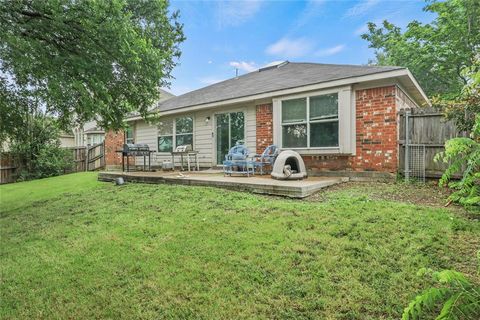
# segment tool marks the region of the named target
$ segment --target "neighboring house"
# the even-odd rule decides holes
[[[75,136],[73,132],[68,132],[62,131],[59,136],[60,146],[63,147],[68,148],[75,147]]]
[[[84,131],[84,138],[85,144],[88,148],[88,146],[92,146],[96,144],[101,143],[104,141],[105,137],[105,131],[102,129],[98,127],[92,127],[92,128],[85,130]]]
[[[76,127],[69,132],[62,131],[59,138],[61,147],[71,148],[76,147],[87,147],[103,142],[105,138],[105,131],[97,126],[97,123],[94,121],[90,121],[80,127]]]
[[[178,96],[161,101],[155,109],[160,113],[160,123],[151,126],[138,116],[132,116],[128,120],[133,130],[133,140],[137,143],[145,143],[157,151],[154,164],[160,165],[164,159],[170,159],[170,153],[175,146],[192,143],[194,149],[199,151],[200,165],[205,168],[221,165],[228,150],[239,140],[244,140],[248,148],[253,152],[261,153],[268,145],[275,144],[281,148],[295,150],[301,154],[311,174],[317,172],[334,171],[338,174],[371,171],[390,176],[398,170],[398,110],[407,107],[416,107],[429,104],[427,97],[408,69],[397,67],[387,67],[284,62],[277,65],[264,68]],[[116,149],[124,138],[122,133],[108,133],[106,142],[107,152]],[[107,157],[107,168],[119,165],[119,157]]]

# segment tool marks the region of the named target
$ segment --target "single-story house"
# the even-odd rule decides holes
[[[398,111],[403,108],[413,108],[429,104],[428,98],[408,69],[400,67],[393,67],[299,63],[285,61],[178,96],[169,97],[158,103],[155,109],[160,115],[160,122],[154,125],[146,123],[140,116],[133,116],[128,119],[131,130],[130,137],[132,142],[148,144],[156,152],[152,163],[161,166],[162,161],[170,158],[170,152],[178,145],[191,144],[199,153],[200,166],[207,168],[220,166],[228,150],[239,140],[244,140],[247,147],[253,152],[260,153],[269,145],[274,144],[283,149],[293,149],[301,154],[311,174],[333,172],[344,175],[355,173],[375,172],[392,176],[398,170]],[[107,168],[120,165],[120,156],[112,151],[120,149],[126,138],[122,132],[110,132],[106,134]]]

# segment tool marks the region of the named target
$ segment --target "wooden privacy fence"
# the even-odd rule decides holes
[[[75,172],[79,172],[86,171],[86,148],[84,147],[69,147],[68,150],[71,150],[72,153],[73,163],[71,171],[66,172],[66,173]]]
[[[17,173],[18,167],[14,161],[14,160],[11,154],[7,152],[3,152],[5,153],[0,153],[0,184],[9,183],[14,182],[17,178]]]
[[[71,168],[64,170],[65,175],[68,173],[97,170],[105,166],[105,147],[104,142],[88,147],[71,147],[65,148],[71,152],[73,161]],[[1,153],[0,164],[0,184],[15,182],[18,177],[19,166],[14,161],[12,156],[7,152],[5,153]]]
[[[75,147],[67,148],[72,151],[73,161],[73,166],[71,172],[92,171],[105,167],[105,147],[104,142],[88,147]]]
[[[87,148],[87,168],[89,171],[93,171],[104,167],[105,165],[105,142],[102,142]]]
[[[464,133],[459,132],[453,121],[447,121],[439,110],[434,108],[419,108],[415,109],[411,109],[409,115],[407,110],[402,110],[399,114],[400,118],[399,123],[399,166],[401,173],[405,173],[405,149],[406,137],[410,146],[420,146],[424,151],[424,168],[426,177],[436,178],[441,176],[447,167],[447,164],[440,162],[435,162],[434,158],[437,153],[444,151],[444,145],[447,140],[464,135]],[[408,118],[408,126],[405,119]],[[416,155],[409,155],[411,157]]]

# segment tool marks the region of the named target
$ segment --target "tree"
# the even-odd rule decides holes
[[[368,23],[369,32],[362,35],[362,38],[370,42],[370,47],[375,49],[376,61],[379,65],[396,65],[409,68],[429,96],[439,95],[445,98],[452,98],[459,95],[467,80],[462,74],[463,69],[472,65],[476,54],[480,48],[480,2],[476,0],[449,0],[445,1],[429,1],[423,10],[437,14],[436,18],[429,24],[423,24],[417,21],[410,22],[405,31],[386,20],[379,28],[373,23]]]
[[[0,111],[2,115],[15,115],[19,107],[28,100],[36,100],[47,114],[55,116],[64,128],[75,122],[82,123],[95,118],[103,128],[117,129],[122,127],[124,117],[131,112],[137,112],[146,117],[149,109],[159,97],[158,88],[168,86],[172,71],[180,54],[179,44],[184,40],[182,25],[178,22],[179,12],[169,14],[169,1],[155,0],[115,0],[93,1],[57,0],[0,0]],[[13,116],[1,117],[0,131],[12,130]]]
[[[462,73],[467,80],[467,84],[463,88],[460,96],[453,100],[445,100],[441,101],[441,105],[446,111],[447,117],[454,119],[458,126],[464,130],[470,132],[470,137],[459,137],[448,140],[445,144],[445,151],[436,155],[435,160],[444,162],[450,164],[440,180],[440,185],[447,185],[456,191],[451,194],[450,200],[461,204],[469,208],[480,208],[480,56],[475,60],[474,65],[464,70]],[[453,179],[454,175],[461,172],[461,178],[457,181]]]
[[[61,148],[59,138],[60,131],[57,121],[50,116],[46,115],[33,104],[31,104],[29,109],[22,110],[17,113],[17,123],[21,123],[21,128],[17,131],[16,135],[11,137],[9,141],[9,152],[13,157],[19,169],[19,180],[27,180],[41,178],[59,175],[72,168],[73,162],[72,152],[66,148]]]

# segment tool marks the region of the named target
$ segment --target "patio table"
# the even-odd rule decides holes
[[[224,175],[241,174],[245,174],[248,178],[251,174],[253,177],[254,173],[254,165],[253,161],[249,160],[227,160],[223,162]],[[239,170],[234,170],[234,168],[236,168]]]

